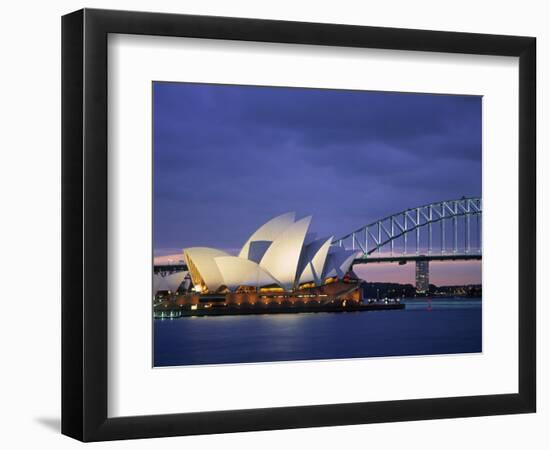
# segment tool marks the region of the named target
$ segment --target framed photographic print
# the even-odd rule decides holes
[[[86,441],[216,433],[535,412],[536,401],[535,320],[535,88],[535,38],[246,19],[84,9],[62,17],[63,168],[62,433]]]

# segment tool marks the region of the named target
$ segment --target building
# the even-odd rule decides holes
[[[429,290],[429,260],[420,260],[416,262],[416,292],[419,294],[426,294]]]
[[[207,247],[196,247],[184,249],[183,253],[192,281],[194,291],[201,294],[252,292],[292,292],[308,287],[319,287],[335,279],[343,277],[349,270],[358,252],[346,250],[331,245],[333,237],[316,238],[315,234],[309,232],[311,216],[296,221],[294,213],[287,213],[270,220],[255,231],[245,243],[237,256],[233,256],[221,250]]]
[[[156,277],[154,281],[154,289],[163,289],[154,292],[155,306],[155,317],[165,318],[186,315],[219,314],[223,313],[240,314],[274,312],[324,311],[360,308],[362,301],[361,282],[350,269],[359,252],[332,246],[332,237],[317,238],[309,229],[311,216],[296,221],[294,213],[287,213],[272,219],[253,232],[236,256],[219,249],[204,247],[184,248],[183,255],[188,271],[185,275],[182,271],[178,276]]]
[[[153,291],[156,297],[165,297],[171,294],[176,292],[180,286],[184,281],[186,276],[186,272],[177,272],[168,274],[161,273],[153,275]]]

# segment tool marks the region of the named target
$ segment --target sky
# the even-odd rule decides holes
[[[154,228],[154,253],[157,261],[181,259],[181,248],[206,245],[236,254],[252,232],[271,218],[293,210],[298,218],[313,215],[310,229],[320,236],[341,236],[370,222],[407,208],[442,200],[481,195],[481,97],[361,91],[155,82],[153,86]],[[433,264],[431,281],[437,284],[479,283],[482,279],[480,262]],[[399,267],[393,265],[361,266],[358,273],[370,281],[413,282],[412,264]]]

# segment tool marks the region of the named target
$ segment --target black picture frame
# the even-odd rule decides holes
[[[86,9],[62,17],[62,433],[83,441],[91,441],[341,425],[535,412],[536,404],[536,110],[536,38],[528,37],[447,32],[234,18]],[[457,397],[271,408],[109,418],[107,414],[108,385],[107,330],[107,192],[107,37],[109,33],[168,36],[350,47],[511,56],[519,57],[519,292],[509,294],[518,296],[519,318],[519,393]]]

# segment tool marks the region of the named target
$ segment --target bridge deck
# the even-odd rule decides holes
[[[401,264],[404,264],[408,262],[425,261],[456,261],[477,260],[481,260],[483,256],[479,253],[461,254],[451,254],[413,255],[404,255],[382,256],[367,256],[355,259],[353,264],[388,263],[397,262]],[[168,273],[182,271],[186,271],[188,267],[184,264],[180,264],[176,265],[154,265],[154,273]]]
[[[443,254],[421,255],[404,255],[382,256],[368,256],[355,259],[353,264],[382,263],[386,263],[397,262],[403,264],[407,262],[426,261],[449,261],[472,260],[482,260],[482,255],[478,253],[473,253],[471,254]]]

